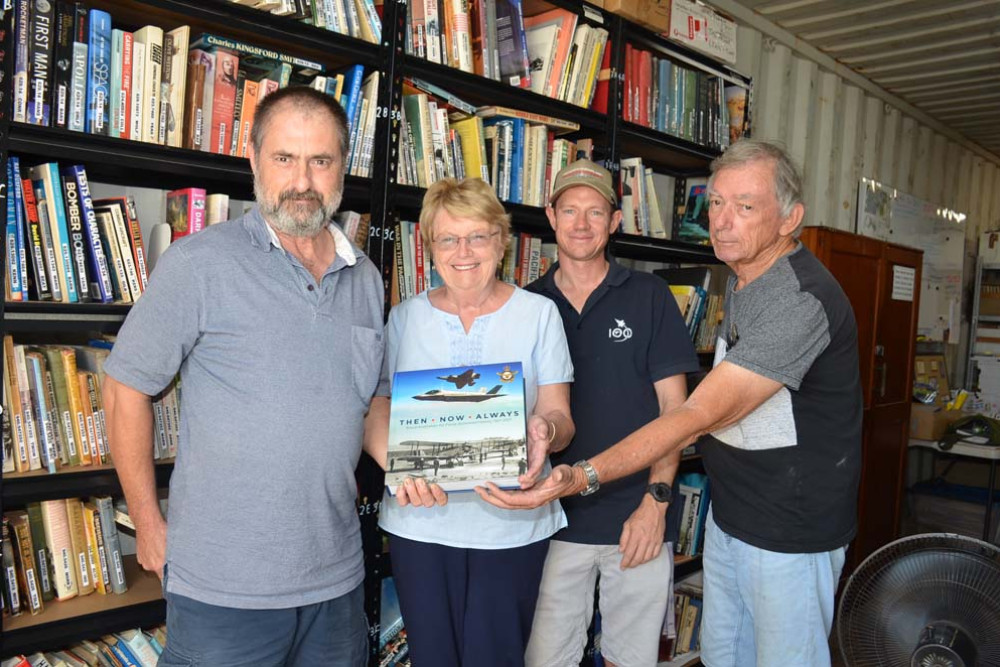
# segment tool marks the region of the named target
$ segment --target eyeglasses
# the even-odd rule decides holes
[[[464,240],[469,248],[478,249],[484,248],[488,246],[492,238],[500,234],[499,230],[488,234],[477,233],[462,237],[454,236],[445,236],[433,240],[440,250],[449,251],[454,250],[458,248],[461,241]]]

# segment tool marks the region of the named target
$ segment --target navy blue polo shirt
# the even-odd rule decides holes
[[[660,415],[654,382],[700,369],[688,330],[666,282],[654,275],[630,270],[609,259],[609,271],[578,313],[555,284],[558,263],[526,289],[549,297],[557,304],[564,326],[576,374],[571,391],[571,409],[577,432],[567,449],[552,456],[553,463],[570,463],[595,456]],[[648,469],[602,486],[595,494],[586,497],[578,495],[560,499],[570,524],[554,537],[569,542],[606,545],[619,543],[623,524],[638,506],[648,485]],[[668,509],[665,540],[677,543],[682,503],[673,502]],[[673,496],[678,497],[676,479]]]

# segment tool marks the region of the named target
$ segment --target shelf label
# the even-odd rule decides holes
[[[892,300],[907,301],[913,301],[915,281],[915,268],[897,265],[893,265],[893,279],[891,296]]]

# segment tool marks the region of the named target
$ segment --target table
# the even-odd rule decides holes
[[[994,493],[995,493],[997,464],[1000,459],[1000,446],[981,444],[964,440],[956,442],[950,449],[944,450],[940,448],[937,441],[909,439],[909,447],[917,447],[929,449],[939,453],[988,460],[990,464],[987,492],[987,498],[982,539],[987,542],[991,542],[989,534]]]

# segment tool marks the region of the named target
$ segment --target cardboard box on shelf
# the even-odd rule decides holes
[[[732,63],[736,62],[736,48],[737,32],[735,22],[707,6],[693,0],[671,0],[669,16],[669,38],[714,57]],[[622,0],[626,4],[645,4],[643,3],[628,3]]]
[[[943,436],[948,425],[956,419],[965,415],[960,411],[948,411],[939,406],[915,403],[911,407],[910,430],[909,437],[913,439],[936,441]]]
[[[916,355],[914,363],[914,383],[928,386],[937,390],[937,394],[934,402],[935,406],[943,408],[950,400],[950,391],[944,355]]]
[[[671,0],[603,0],[604,9],[618,14],[649,29],[659,33],[666,33],[669,26]]]

